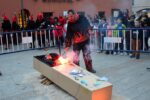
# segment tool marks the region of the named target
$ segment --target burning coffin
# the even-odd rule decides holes
[[[97,76],[76,65],[56,55],[55,56],[55,60],[52,56],[48,57],[50,56],[40,55],[42,56],[35,56],[34,59],[34,68],[37,70],[42,74],[48,78],[57,85],[79,100],[111,100],[112,92],[112,84],[109,83],[105,81],[103,81]],[[44,58],[48,58],[46,59]],[[49,61],[48,59],[49,58]]]

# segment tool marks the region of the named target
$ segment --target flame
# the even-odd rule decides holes
[[[48,60],[52,59],[51,55],[49,54],[47,55],[46,56],[47,61]]]
[[[61,64],[65,64],[69,62],[69,60],[68,59],[64,59],[64,58],[60,56],[58,60]]]

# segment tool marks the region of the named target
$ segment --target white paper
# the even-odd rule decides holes
[[[121,38],[119,37],[104,37],[104,42],[107,43],[121,43]]]
[[[24,44],[28,43],[32,43],[32,37],[22,37],[22,43]]]

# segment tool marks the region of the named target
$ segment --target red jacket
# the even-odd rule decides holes
[[[63,26],[59,25],[57,25],[55,26],[56,30],[54,30],[55,37],[59,37],[63,36]]]
[[[64,17],[60,16],[59,18],[59,22],[63,25],[67,22],[66,21]]]

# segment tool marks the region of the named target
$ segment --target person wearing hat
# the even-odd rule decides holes
[[[20,30],[20,27],[17,21],[17,16],[15,14],[12,19],[12,29],[11,27],[12,30],[15,34],[13,34],[13,36],[14,44],[17,45],[17,40],[20,44],[21,42],[21,33],[19,33],[19,31],[17,36],[16,33],[15,32]],[[18,37],[18,41],[17,39]]]
[[[36,36],[34,29],[35,31],[36,25],[36,24],[33,18],[33,15],[30,15],[29,18],[28,22],[27,20],[27,25],[26,29],[28,30],[28,36],[32,36],[33,44],[33,46],[31,42],[30,44],[30,48],[35,48],[35,42],[34,44]]]
[[[91,55],[90,55],[89,38],[89,29],[91,29],[90,23],[88,21],[86,17],[82,15],[78,15],[74,10],[68,10],[68,24],[65,40],[65,51],[67,52],[71,46],[72,44],[73,46],[73,50],[75,54],[74,59],[73,57],[73,62],[78,65],[79,65],[79,55],[81,50],[83,52],[83,56],[86,67],[86,69],[90,72],[95,73],[97,72],[93,69]]]
[[[45,38],[44,31],[40,29],[46,29],[46,23],[42,13],[38,13],[37,18],[35,24],[36,22],[36,28],[41,31],[38,31],[37,38],[39,47],[41,48],[44,47],[45,49]]]
[[[11,25],[10,21],[6,15],[4,15],[3,18],[2,26],[2,30],[4,33],[2,38],[3,42],[2,40],[4,47],[4,49],[8,49],[10,45],[11,41],[11,39],[10,34],[6,34],[11,31]]]

